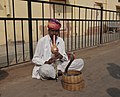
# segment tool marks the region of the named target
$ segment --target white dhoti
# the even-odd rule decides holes
[[[53,78],[53,80],[56,76],[56,72],[53,66],[48,64],[44,64],[41,66],[36,66],[33,68],[32,77],[33,78],[42,79]],[[83,59],[75,59],[71,64],[69,68],[67,69],[70,70],[74,70],[81,71],[84,66],[84,62]],[[66,61],[61,64],[58,64],[57,69],[62,71],[63,72],[64,72],[67,65],[68,65],[69,61]]]

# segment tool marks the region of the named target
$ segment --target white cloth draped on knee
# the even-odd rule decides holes
[[[40,79],[44,79],[47,78],[45,79],[49,78],[53,78],[54,79],[56,75],[55,70],[53,66],[48,64],[45,64],[41,66],[35,66],[32,73],[32,78]]]
[[[41,66],[35,66],[32,73],[32,78],[42,79],[46,78],[50,78],[49,77],[54,79],[56,74],[55,70],[53,66],[48,64],[45,64]],[[84,61],[81,59],[75,59],[71,64],[69,68],[67,69],[70,70],[74,70],[81,71],[84,66]],[[61,64],[58,64],[57,67],[57,69],[62,71],[63,72],[64,72],[67,65],[68,65],[69,61],[66,61]]]
[[[37,66],[35,65],[32,72],[32,78],[40,79],[40,75],[39,72],[40,66]]]
[[[75,59],[71,64],[68,69],[69,70],[74,70],[81,71],[84,66],[84,62],[83,59]],[[61,63],[63,64],[58,65],[58,70],[62,70],[60,71],[64,72],[66,67],[70,61],[66,61],[66,62]]]
[[[39,68],[39,73],[41,77],[41,78],[48,79],[46,78],[51,78],[55,79],[56,75],[56,74],[55,70],[53,66],[48,64],[43,64],[45,65],[41,66],[40,70]]]

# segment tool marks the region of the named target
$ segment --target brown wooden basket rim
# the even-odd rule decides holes
[[[71,70],[67,71],[70,72],[76,72],[78,74],[73,74],[63,73],[63,77],[64,75],[67,76],[77,76],[83,73],[81,71]]]

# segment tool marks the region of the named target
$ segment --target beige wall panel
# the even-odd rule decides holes
[[[27,1],[15,0],[14,0],[15,2],[15,17],[24,17],[22,18],[27,17],[28,17],[27,5]],[[12,0],[11,1],[11,6],[12,4]],[[12,6],[11,9],[12,11]]]
[[[6,10],[5,12],[5,5],[4,7],[5,3],[4,0],[0,0],[0,17],[5,17],[6,12],[5,14]]]
[[[0,21],[0,45],[1,45],[6,43],[5,36],[5,32],[4,29],[5,31],[4,26],[4,21]]]
[[[41,18],[42,16],[42,4],[40,3],[34,3],[33,1],[32,6],[32,17],[35,18]]]

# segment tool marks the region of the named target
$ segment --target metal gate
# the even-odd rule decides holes
[[[66,46],[66,50],[69,51],[73,51],[78,50],[84,48],[95,46],[120,39],[120,13],[116,11],[106,10],[104,10],[102,6],[99,8],[93,8],[81,6],[66,4],[50,2],[35,0],[27,0],[20,1],[25,3],[26,4],[27,12],[27,17],[17,17],[15,7],[16,9],[15,0],[12,0],[12,13],[11,17],[0,17],[0,24],[4,26],[3,27],[4,31],[0,33],[2,33],[5,40],[5,45],[0,45],[0,53],[0,58],[1,64],[0,62],[0,67],[4,67],[14,65],[21,63],[30,61],[33,57],[34,49],[36,45],[38,40],[42,37],[47,34],[47,23],[49,19],[53,18],[57,18],[62,23],[62,27],[60,31],[60,36],[64,39]],[[40,6],[40,13],[39,17],[37,17],[33,16],[36,6]],[[8,37],[10,33],[13,37],[13,41],[12,39],[11,43]],[[18,40],[17,37],[21,36],[20,37],[22,38]],[[24,7],[23,9],[20,10],[24,10]]]

